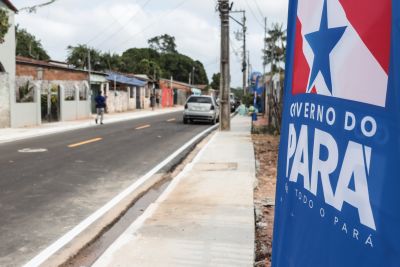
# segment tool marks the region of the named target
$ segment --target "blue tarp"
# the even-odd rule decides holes
[[[107,75],[106,79],[109,81],[113,82],[115,81],[118,83],[135,86],[142,87],[146,85],[148,83],[135,78],[125,76],[117,73],[109,72]]]

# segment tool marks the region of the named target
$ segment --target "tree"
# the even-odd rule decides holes
[[[107,70],[118,71],[122,68],[123,64],[121,57],[117,54],[112,54],[109,52],[105,53],[100,54],[100,61],[98,65],[96,66],[95,64],[95,67],[102,71]]]
[[[220,90],[220,77],[221,77],[220,73],[216,73],[214,74],[213,74],[212,78],[211,87],[216,90]]]
[[[155,62],[159,65],[160,55],[158,52],[150,48],[132,48],[127,50],[122,54],[121,59],[121,69],[119,69],[123,72],[133,73],[137,73],[139,72],[138,67],[139,63],[144,59]]]
[[[277,73],[281,73],[284,67],[282,67],[285,61],[286,51],[286,32],[283,28],[282,24],[273,24],[272,29],[268,31],[269,37],[265,39],[267,49],[263,50],[264,56],[263,55],[264,64],[271,64],[271,77]],[[271,87],[270,92],[268,95],[267,104],[268,102],[268,110],[266,111],[268,115],[268,121],[279,131],[280,127],[282,110],[282,96],[280,99],[277,97],[278,93],[281,97],[283,94],[283,87],[281,86],[277,88]],[[274,91],[280,90],[279,93]]]
[[[278,72],[283,69],[281,65],[285,63],[286,45],[286,32],[283,28],[283,25],[277,23],[272,25],[272,29],[268,31],[269,36],[265,40],[266,44],[266,48],[263,52],[263,59],[265,64],[271,64],[271,68],[273,73]]]
[[[207,84],[209,83],[208,79],[207,74],[203,65],[200,61],[196,60],[194,63],[195,70],[194,71],[193,84]]]
[[[16,43],[17,41],[16,50],[16,55],[18,56],[22,56],[39,60],[49,60],[50,58],[49,56],[42,46],[41,41],[36,39],[36,37],[29,33],[24,29],[20,29],[18,25],[16,27]]]
[[[68,55],[67,62],[78,68],[88,69],[88,52],[90,49],[91,61],[91,69],[99,71],[111,70],[125,73],[144,74],[155,79],[164,78],[168,79],[172,76],[176,81],[187,82],[190,76],[194,76],[193,84],[203,84],[207,85],[209,81],[206,72],[202,63],[187,56],[180,54],[176,51],[175,38],[168,35],[161,36],[153,38],[148,42],[153,44],[153,47],[158,46],[158,50],[162,51],[161,53],[153,48],[131,48],[127,50],[121,55],[101,52],[92,48],[88,48],[86,45],[68,46]]]
[[[165,34],[163,35],[157,36],[152,38],[148,40],[149,48],[150,48],[160,53],[177,53],[177,47],[175,41],[175,37]]]
[[[162,71],[160,67],[156,62],[146,59],[142,59],[139,63],[136,69],[137,71],[134,73],[141,74],[145,74],[150,77],[152,77],[155,79],[157,79],[161,77]]]
[[[99,71],[105,69],[101,69],[105,67],[105,66],[101,64],[101,53],[97,50],[93,48],[89,48],[85,45],[80,44],[76,46],[68,46],[67,49],[68,52],[67,63],[71,64],[77,68],[88,69],[89,67],[88,62],[89,52],[90,50],[90,56],[91,70]]]
[[[9,19],[8,15],[6,10],[2,8],[0,8],[0,44],[4,42],[4,38],[8,31],[10,26]]]
[[[184,55],[178,54],[163,54],[160,58],[160,65],[163,71],[163,77],[168,79],[172,76],[176,80],[184,82],[188,82],[189,76],[191,72],[194,65],[192,59]]]
[[[194,66],[195,72],[194,76],[195,78],[194,82],[198,84],[208,84],[208,79],[203,64],[199,61],[195,61],[189,57],[178,53],[160,53],[152,48],[131,48],[124,52],[121,57],[121,66],[120,71],[129,73],[146,74],[152,78],[156,72],[157,78],[161,77],[169,79],[172,75],[175,80],[187,82]]]

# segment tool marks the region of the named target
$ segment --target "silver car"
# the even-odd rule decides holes
[[[193,121],[207,121],[211,123],[211,124],[215,124],[219,119],[219,107],[214,97],[208,96],[190,96],[187,100],[185,105],[185,109],[183,115],[183,123],[186,124]]]

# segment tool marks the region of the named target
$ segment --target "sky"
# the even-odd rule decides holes
[[[220,27],[219,14],[215,11],[217,0],[91,0],[57,0],[54,4],[41,8],[35,13],[19,12],[16,16],[16,23],[38,38],[52,59],[61,61],[65,61],[67,56],[67,45],[85,44],[101,51],[121,54],[126,50],[133,47],[148,47],[147,40],[155,36],[166,34],[176,37],[177,51],[202,62],[207,72],[210,82],[213,74],[219,72],[220,46]],[[247,38],[247,49],[250,54],[251,69],[255,71],[262,71],[262,53],[264,33],[264,17],[267,17],[269,27],[274,23],[282,23],[286,26],[288,0],[235,0],[233,6],[233,10],[246,10],[248,31]],[[235,32],[241,31],[241,26],[232,20],[230,24],[231,32],[230,36],[231,44],[231,87],[241,87],[242,83],[241,61],[243,41],[237,40]],[[17,9],[48,1],[46,0],[12,0]],[[242,13],[230,14],[240,21]]]

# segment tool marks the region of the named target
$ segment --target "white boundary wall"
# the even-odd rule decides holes
[[[13,96],[12,114],[11,119],[13,128],[23,127],[39,125],[42,123],[41,118],[41,93],[46,93],[52,85],[56,85],[60,86],[59,103],[60,101],[60,121],[69,121],[90,118],[91,114],[90,106],[91,104],[87,81],[47,81],[33,80],[32,77],[26,77],[22,76],[16,78],[16,88],[18,88],[24,84],[29,80],[32,84],[34,88],[34,102],[28,103],[17,103],[15,99],[15,93]],[[65,101],[65,90],[67,87],[71,90],[73,87],[74,95],[74,100],[70,101]],[[86,100],[80,100],[80,94],[79,96],[80,89],[84,89],[86,96]]]

